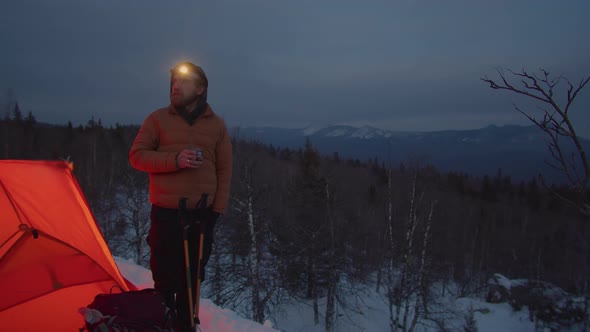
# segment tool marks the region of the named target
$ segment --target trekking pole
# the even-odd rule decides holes
[[[194,311],[196,319],[197,324],[200,324],[199,313],[200,296],[201,274],[201,263],[203,255],[204,235],[204,231],[205,227],[204,222],[200,216],[199,225],[199,251],[197,263],[197,275],[195,291],[196,292],[195,299],[195,304]],[[207,207],[207,193],[203,193],[200,202],[199,208],[200,212],[204,211]]]
[[[187,288],[188,300],[189,307],[188,305],[190,325],[194,330],[195,325],[193,309],[193,295],[191,281],[192,279],[190,266],[188,238],[188,229],[190,226],[187,220],[186,221],[187,216],[186,203],[187,199],[183,197],[179,202],[180,218],[181,222],[184,251],[185,264]]]

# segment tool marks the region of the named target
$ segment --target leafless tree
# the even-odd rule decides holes
[[[539,103],[536,115],[515,105],[515,109],[524,115],[544,132],[549,138],[548,148],[552,156],[552,161],[546,161],[548,165],[565,175],[570,186],[576,194],[574,198],[564,196],[551,189],[541,177],[544,186],[565,201],[574,206],[586,216],[590,216],[590,204],[586,193],[590,178],[590,164],[580,137],[576,131],[570,116],[571,107],[575,99],[583,88],[590,82],[590,76],[582,78],[577,85],[572,84],[564,75],[554,76],[544,69],[540,69],[538,73],[530,73],[523,69],[520,73],[507,69],[513,80],[519,80],[518,84],[512,83],[504,69],[498,68],[499,80],[493,80],[485,76],[481,79],[493,89],[510,91],[530,98]],[[565,99],[565,104],[558,102],[559,86],[563,81],[567,86],[567,95]],[[565,147],[571,143],[575,146],[574,151],[570,152]]]
[[[220,223],[215,242],[215,254],[212,258],[213,274],[210,282],[215,303],[235,310],[242,306],[243,313],[256,322],[264,323],[278,296],[280,289],[276,260],[269,249],[270,236],[267,224],[273,219],[268,210],[277,192],[272,190],[274,183],[269,176],[273,164],[258,144],[254,143],[250,144],[234,142],[234,176],[232,180],[232,193],[227,218],[232,221]]]
[[[137,264],[144,266],[149,266],[149,249],[146,238],[149,233],[150,223],[150,217],[149,219],[150,210],[147,174],[129,170],[125,175],[124,200],[116,203],[118,206],[118,216],[119,222],[125,224],[126,235],[120,238],[123,246],[128,254],[133,256]]]
[[[428,308],[430,300],[428,294],[431,284],[427,276],[429,272],[429,255],[427,250],[431,236],[431,229],[436,200],[426,196],[428,191],[419,184],[419,168],[416,167],[412,180],[409,196],[409,214],[405,227],[405,231],[400,242],[395,245],[401,249],[402,258],[397,271],[392,270],[394,263],[390,260],[388,275],[388,299],[390,318],[390,327],[392,332],[399,331],[407,332],[416,330],[420,320],[428,319]]]
[[[248,226],[248,235],[250,240],[248,257],[246,261],[248,274],[247,275],[248,284],[251,285],[250,296],[252,315],[252,319],[263,324],[265,317],[265,309],[273,294],[272,288],[264,287],[269,285],[269,280],[264,280],[264,268],[261,263],[261,259],[265,253],[261,249],[261,224],[259,208],[256,203],[257,197],[262,194],[255,181],[253,173],[256,168],[256,161],[246,158],[240,174],[241,179],[240,183],[244,190],[241,191],[241,195],[236,195],[232,196],[233,203],[234,208],[238,210],[241,215],[245,216]]]

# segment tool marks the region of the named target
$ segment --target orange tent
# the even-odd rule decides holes
[[[120,273],[93,217],[83,194],[72,172],[72,164],[62,161],[44,161],[0,160],[0,331],[75,331],[84,325],[84,320],[78,309],[89,304],[96,294],[130,289]]]

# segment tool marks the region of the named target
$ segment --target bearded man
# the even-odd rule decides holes
[[[207,102],[208,79],[202,68],[190,62],[182,62],[171,69],[170,92],[170,105],[152,112],[143,122],[129,152],[129,162],[135,169],[149,173],[149,188],[151,208],[150,218],[151,222],[148,241],[151,250],[150,263],[155,289],[163,293],[170,308],[176,307],[177,331],[189,331],[191,324],[187,321],[189,317],[188,289],[181,213],[189,221],[199,219],[204,235],[200,279],[204,280],[204,268],[211,253],[214,226],[217,220],[225,211],[229,198],[232,169],[232,145],[225,123],[212,109]],[[188,232],[188,248],[190,260],[191,276],[196,276],[196,269],[199,252],[199,227],[189,227]],[[179,202],[185,198],[186,209],[179,209]]]

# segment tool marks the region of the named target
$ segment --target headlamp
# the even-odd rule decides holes
[[[185,75],[189,73],[188,67],[184,65],[182,65],[177,69],[178,73],[182,74],[186,74]]]
[[[189,78],[198,81],[198,84],[203,85],[206,89],[208,86],[208,81],[207,76],[201,67],[189,62],[181,62],[175,66],[170,69],[171,77],[171,81],[175,78]]]
[[[188,66],[184,65],[181,65],[176,68],[175,73],[180,76],[194,78],[192,79],[199,80],[200,80],[200,78],[198,74],[190,70]]]

